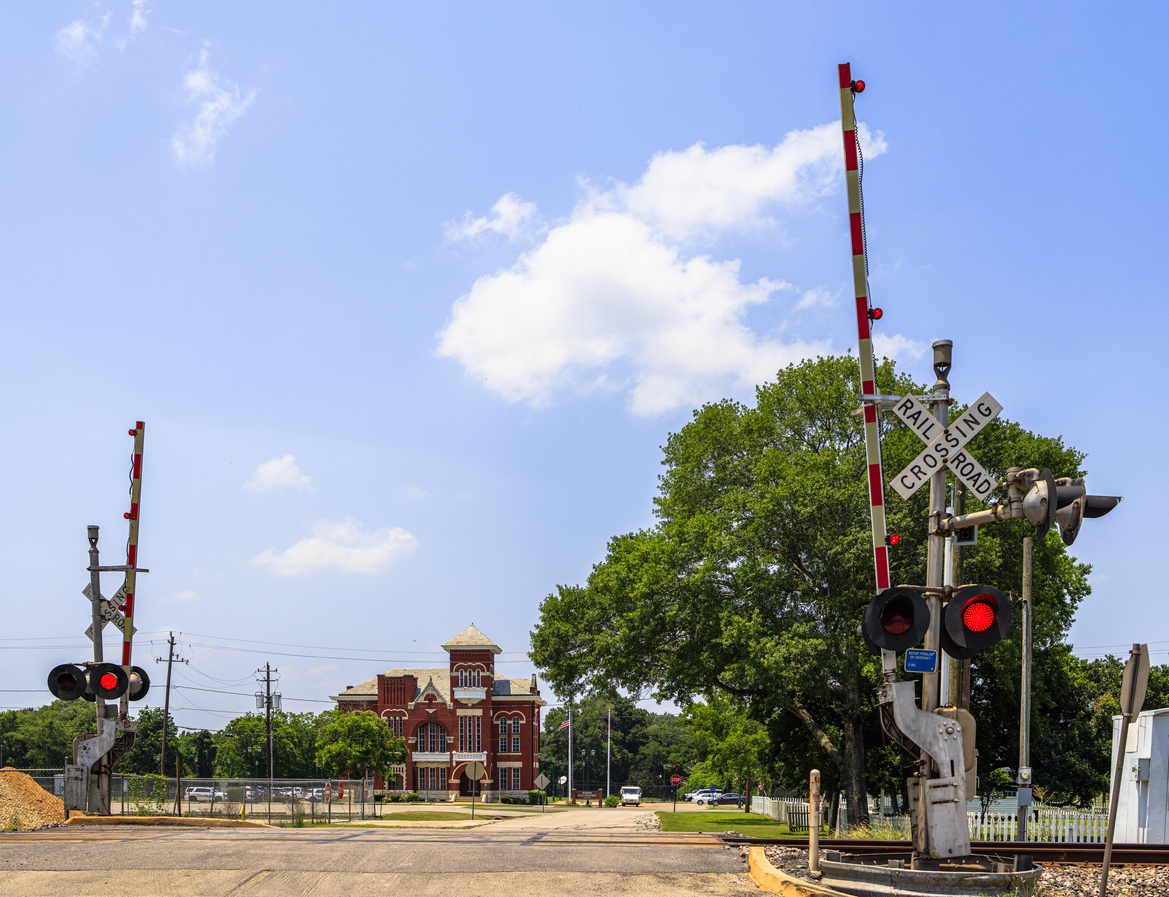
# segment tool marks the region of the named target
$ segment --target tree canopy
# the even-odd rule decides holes
[[[322,768],[330,775],[341,775],[345,773],[375,773],[384,779],[389,779],[392,774],[391,766],[404,762],[407,752],[406,741],[392,734],[385,720],[372,711],[348,713],[338,708],[320,714],[323,724],[318,733],[316,758]]]

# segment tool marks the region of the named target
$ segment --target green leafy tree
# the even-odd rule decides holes
[[[686,712],[686,718],[692,728],[700,755],[709,769],[721,777],[717,784],[724,787],[734,782],[744,792],[748,782],[766,787],[771,749],[769,737],[763,724],[748,716],[745,708],[724,695],[714,694],[709,703],[689,705]]]
[[[759,387],[754,408],[727,401],[704,406],[666,445],[654,528],[613,538],[584,586],[561,586],[543,602],[530,653],[557,694],[622,691],[686,703],[724,693],[768,728],[775,767],[789,786],[799,786],[814,763],[825,772],[825,788],[844,788],[856,822],[864,822],[870,750],[886,765],[890,759],[877,730],[872,693],[880,678],[877,659],[864,648],[856,628],[875,591],[863,432],[854,411],[860,389],[856,360],[840,356],[805,362],[780,371],[775,382]],[[1087,594],[1086,568],[1067,557],[1057,537],[1037,545],[1036,659],[1061,642],[1079,601]],[[974,665],[974,705],[980,718],[980,748],[987,745],[997,767],[1015,737],[1002,715],[1017,717],[1018,677],[1011,686],[1011,653],[1018,641],[979,655]],[[1057,440],[1039,437],[1008,421],[994,421],[970,445],[989,471],[1001,475],[1008,466],[1050,467],[1057,476],[1075,474],[1083,457]],[[1018,592],[1022,526],[983,527],[978,547],[966,554],[967,579]],[[890,494],[885,505],[891,530],[904,536],[891,561],[894,582],[924,582],[927,489],[906,502]],[[885,465],[895,471],[920,451],[920,441],[888,414],[880,422]],[[919,395],[925,391],[884,362],[877,371],[880,392]],[[1068,711],[1067,699],[1055,695],[1044,700]]]
[[[24,769],[57,768],[72,762],[73,740],[77,736],[96,732],[96,718],[94,704],[81,700],[71,702],[56,700],[41,708],[13,710],[0,712],[0,742],[3,746],[3,765]]]
[[[331,775],[338,776],[347,773],[358,773],[364,776],[371,772],[385,779],[390,778],[392,765],[403,763],[408,752],[405,740],[392,734],[386,722],[371,711],[347,713],[337,708],[321,714],[328,719],[319,731],[316,757],[321,767]]]

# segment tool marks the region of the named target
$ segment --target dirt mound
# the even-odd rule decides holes
[[[65,822],[65,813],[62,800],[47,792],[30,777],[10,767],[0,770],[0,830],[28,830]]]

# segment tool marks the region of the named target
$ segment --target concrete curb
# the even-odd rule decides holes
[[[847,897],[849,896],[821,885],[795,879],[776,869],[766,857],[764,846],[751,846],[749,853],[748,862],[751,878],[761,889],[787,897]]]
[[[264,823],[233,819],[218,819],[195,817],[157,816],[122,816],[94,817],[82,815],[72,815],[66,820],[65,825],[119,825],[142,826],[174,826],[229,828],[267,828],[271,827]]]

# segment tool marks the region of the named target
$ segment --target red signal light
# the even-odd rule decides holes
[[[865,88],[865,82],[862,80],[854,80],[851,85],[854,92],[858,93],[862,93]]]
[[[870,308],[868,313],[871,320],[880,320],[883,316],[883,309],[879,308]]]
[[[128,435],[132,436],[136,436],[136,431],[135,429],[131,429],[129,430],[128,431]]]
[[[892,546],[897,546],[900,544],[901,538],[899,534],[886,534],[885,540],[887,545]]]
[[[981,633],[990,628],[994,621],[995,615],[995,610],[987,601],[976,600],[966,605],[963,611],[963,623],[971,632]]]
[[[100,687],[106,690],[115,690],[119,684],[117,675],[107,672],[100,676]]]

